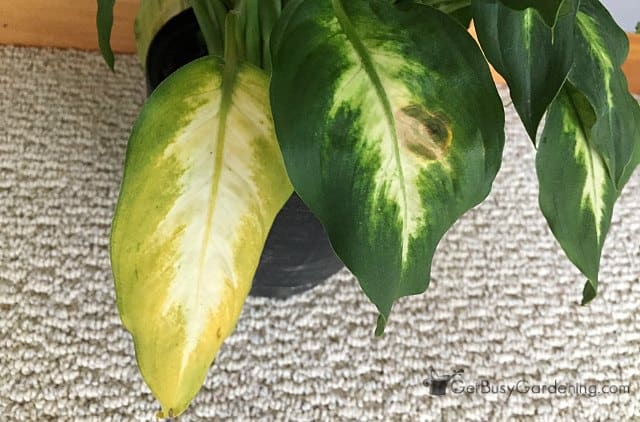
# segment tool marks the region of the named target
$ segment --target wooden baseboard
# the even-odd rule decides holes
[[[95,26],[97,0],[1,0],[0,5],[0,44],[9,44],[33,46],[46,46],[92,50],[97,49],[97,38]],[[135,53],[135,43],[133,33],[133,24],[140,0],[117,0],[114,16],[114,26],[112,34],[112,46],[115,52],[124,53]],[[623,68],[629,81],[630,91],[640,94],[640,35],[629,33],[630,45],[630,54]],[[494,73],[497,83],[504,83],[501,77]]]
[[[73,48],[88,50],[97,50],[96,14],[97,0],[0,0],[0,44],[10,44],[31,46]],[[112,33],[112,46],[115,52],[124,53],[130,53],[135,52],[135,44],[133,32],[133,24],[140,0],[115,0],[114,25]]]
[[[640,94],[640,34],[628,34],[630,42],[630,48],[629,55],[623,66],[623,69],[628,79],[630,91],[635,93]]]

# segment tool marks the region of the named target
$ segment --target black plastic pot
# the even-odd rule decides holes
[[[342,268],[343,264],[334,253],[323,227],[299,197],[294,193],[277,216],[269,234],[253,283],[251,295],[269,297],[284,298],[307,290],[319,284]],[[175,70],[197,58],[205,56],[207,52],[206,45],[200,31],[192,9],[187,9],[167,22],[155,36],[148,50],[146,65],[147,88],[150,92]]]

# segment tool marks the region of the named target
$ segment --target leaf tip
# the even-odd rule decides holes
[[[584,306],[588,304],[596,297],[597,293],[597,283],[590,281],[592,280],[587,280],[584,287],[583,294],[583,298],[580,306]]]
[[[384,331],[386,327],[387,322],[387,318],[381,314],[379,314],[377,320],[375,332],[375,336],[377,337],[381,337],[384,333]]]
[[[105,56],[104,58],[111,72],[115,73],[115,59],[113,55],[112,55],[109,57]]]

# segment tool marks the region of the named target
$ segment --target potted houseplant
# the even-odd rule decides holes
[[[375,333],[382,334],[395,299],[421,292],[428,287],[431,259],[441,237],[462,214],[485,199],[500,165],[504,136],[504,109],[490,75],[487,58],[508,82],[513,102],[536,149],[540,207],[565,254],[587,278],[583,291],[583,305],[596,297],[600,256],[616,199],[640,161],[640,107],[629,93],[621,65],[628,52],[628,39],[598,0],[519,1],[515,0],[218,0],[143,0],[136,30],[144,65],[151,40],[168,18],[166,11],[192,7],[202,38],[209,55],[186,64],[161,83],[143,107],[129,141],[120,196],[112,228],[111,255],[120,316],[133,337],[141,373],[163,408],[159,416],[175,416],[184,411],[198,390],[223,340],[231,333],[251,284],[272,222],[294,190],[324,226],[334,249],[380,312]],[[108,46],[113,0],[99,0],[98,22],[102,51],[111,66],[114,58]],[[485,56],[466,30],[472,17]]]

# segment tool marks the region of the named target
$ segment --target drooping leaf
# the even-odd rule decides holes
[[[514,10],[518,10],[522,11],[531,8],[536,10],[544,20],[549,27],[553,27],[560,13],[564,0],[499,0],[505,5]]]
[[[381,312],[377,332],[382,332],[395,298],[423,292],[428,287],[432,256],[442,235],[463,213],[486,198],[500,164],[504,137],[504,117],[502,105],[483,55],[470,35],[450,18],[436,9],[409,1],[392,4],[385,0],[293,0],[285,10],[272,36],[273,70],[270,92],[276,129],[288,172],[298,193],[324,224],[334,248],[345,264],[357,277],[364,291]]]
[[[274,133],[268,98],[268,78],[261,70],[245,64],[234,70],[217,58],[209,57],[192,62],[176,72],[156,89],[143,108],[129,140],[123,181],[111,235],[111,257],[120,315],[125,326],[133,336],[138,364],[145,380],[162,405],[161,416],[176,416],[186,408],[199,389],[211,364],[223,341],[233,330],[250,287],[268,231],[276,214],[292,191]]]
[[[566,79],[573,63],[573,50],[576,16],[579,0],[563,0],[558,20],[553,27],[548,26],[540,13],[533,7],[513,9],[505,4],[505,0],[474,0],[473,8],[474,22],[479,41],[488,59],[508,83],[512,100],[531,139],[535,143],[537,130],[544,113]]]
[[[113,23],[113,11],[115,0],[97,0],[97,8],[96,23],[97,27],[99,48],[104,59],[112,71],[114,70],[115,58],[110,43],[111,34]]]
[[[640,108],[629,92],[626,77],[620,68],[628,56],[629,42],[625,33],[615,22],[611,16],[598,0],[581,0],[580,10],[577,16],[577,26],[574,65],[568,79],[576,89],[586,96],[594,110],[597,118],[592,129],[593,146],[600,152],[618,191],[621,191],[640,161]]]
[[[615,23],[604,7],[596,0],[581,0],[577,21],[574,66],[560,95],[551,106],[537,158],[537,167],[540,184],[540,206],[555,236],[571,261],[589,278],[583,291],[583,305],[592,300],[597,295],[600,256],[616,199],[640,161],[640,107],[629,93],[626,79],[620,67],[628,55],[628,41],[625,34]]]
[[[138,57],[143,69],[146,67],[147,53],[153,39],[161,28],[172,18],[189,7],[189,0],[141,0],[134,24],[134,30]]]
[[[610,225],[614,204],[618,196],[615,185],[608,172],[601,154],[595,147],[591,134],[596,118],[594,111],[584,96],[567,83],[550,107],[537,153],[536,164],[539,183],[539,201],[541,209],[553,233],[569,258],[588,279],[583,296],[583,305],[595,297],[597,291],[599,266],[602,248]]]

